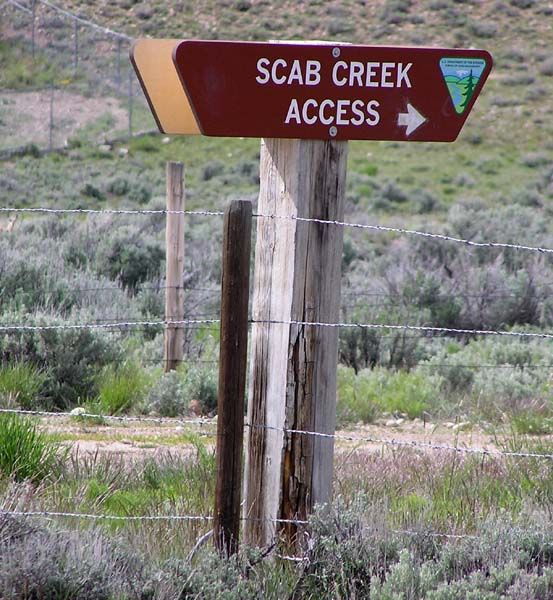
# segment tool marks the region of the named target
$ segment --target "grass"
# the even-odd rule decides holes
[[[101,413],[111,415],[119,415],[130,411],[135,408],[137,408],[144,398],[147,389],[148,381],[148,377],[140,365],[132,362],[128,362],[118,368],[107,367],[100,377],[99,393],[98,398],[98,407]]]
[[[16,481],[30,480],[36,483],[47,478],[54,477],[59,470],[61,455],[61,448],[37,429],[37,425],[31,420],[10,414],[0,414],[0,476],[12,478]]]
[[[403,415],[413,419],[421,416],[428,407],[435,390],[430,381],[420,374],[401,371],[395,372],[385,369],[377,368],[372,370],[366,369],[355,375],[353,369],[339,367],[338,376],[338,418],[340,423],[355,422],[369,423],[382,413]]]
[[[25,363],[19,362],[14,364],[0,366],[0,403],[8,405],[16,405],[23,409],[33,409],[40,405],[39,394],[47,376],[34,366]]]
[[[358,450],[338,457],[335,502],[320,509],[308,526],[310,542],[305,563],[280,562],[271,555],[261,560],[259,552],[245,547],[237,558],[223,562],[211,552],[209,543],[187,559],[191,548],[209,526],[193,523],[101,521],[98,529],[85,523],[69,522],[59,529],[36,522],[27,534],[14,537],[10,552],[0,553],[0,594],[10,574],[13,590],[22,581],[40,583],[40,572],[57,573],[61,565],[55,540],[64,540],[68,564],[80,557],[74,568],[60,571],[59,584],[69,585],[77,575],[92,583],[88,550],[75,545],[74,539],[94,540],[96,562],[108,553],[112,565],[125,565],[125,572],[141,582],[142,590],[152,584],[159,598],[174,597],[174,588],[193,597],[223,598],[287,597],[312,598],[315,593],[323,599],[343,597],[402,598],[408,584],[414,586],[410,598],[467,598],[461,590],[471,590],[475,597],[498,598],[513,586],[524,586],[530,576],[533,585],[553,586],[549,573],[553,559],[547,542],[553,534],[553,525],[545,513],[553,494],[553,479],[546,463],[533,459],[463,458],[457,454],[423,452],[406,449],[374,453]],[[36,489],[32,502],[33,509],[120,515],[211,514],[215,466],[212,452],[198,437],[185,440],[194,452],[187,458],[166,454],[130,464],[113,456],[81,456],[65,463],[63,477]],[[30,500],[23,487],[0,490],[0,504],[16,504],[24,511]],[[39,547],[51,550],[33,555],[42,568],[18,568],[15,557],[24,564],[31,547],[25,540],[39,540]],[[0,546],[24,525],[0,520]],[[552,451],[550,447],[532,445],[520,438],[511,443],[542,452]],[[461,538],[452,540],[432,536],[441,532],[460,534]],[[123,590],[124,584],[114,572],[109,579]],[[523,595],[502,596],[508,598],[546,598],[550,596]]]

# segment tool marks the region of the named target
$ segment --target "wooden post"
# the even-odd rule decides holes
[[[172,214],[168,211],[184,211],[183,174],[183,164],[175,162],[168,162],[166,168],[167,212],[166,219],[166,293],[165,316],[166,321],[184,320],[184,293],[183,284],[184,262],[184,213]],[[164,351],[164,364],[165,372],[175,369],[182,361],[184,349],[184,330],[183,325],[174,325],[166,324]]]
[[[74,74],[77,75],[78,65],[79,46],[78,27],[78,23],[75,19],[74,24],[74,47],[73,66]]]
[[[116,72],[116,76],[117,88],[119,92],[122,83],[121,70],[121,50],[122,42],[121,38],[117,38],[117,53]]]
[[[247,357],[249,282],[252,210],[250,201],[233,201],[225,212],[222,270],[220,354],[217,431],[217,475],[215,501],[214,543],[220,553],[228,557],[238,550],[242,477],[243,437]]]
[[[287,325],[255,321],[280,321],[337,322],[339,314],[341,263],[344,230],[338,226],[287,219],[259,217],[257,224],[248,420],[250,424],[246,467],[245,540],[248,544],[262,546],[273,542],[278,529],[273,519],[305,519],[317,503],[328,502],[331,498],[334,439],[285,433],[281,429],[305,430],[333,434],[335,429],[336,378],[338,346],[338,328]],[[267,139],[262,141],[260,165],[261,182],[258,213],[267,215],[343,220],[347,151],[347,142]],[[283,532],[290,542],[294,542],[296,526],[286,525]]]
[[[128,80],[128,133],[129,137],[132,137],[132,129],[133,107],[133,79],[134,73],[129,69]]]
[[[35,32],[36,22],[36,0],[32,0],[31,3],[32,20],[31,21],[31,51],[33,62],[35,58],[36,48]]]
[[[49,115],[49,127],[48,148],[51,151],[53,148],[53,141],[54,119],[54,83],[52,82],[50,86],[50,92]]]

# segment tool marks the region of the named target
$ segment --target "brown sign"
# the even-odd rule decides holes
[[[174,50],[173,59],[201,132],[206,135],[255,137],[354,140],[455,141],[492,68],[492,56],[483,50],[365,46],[318,43],[273,43],[206,41],[181,41]]]

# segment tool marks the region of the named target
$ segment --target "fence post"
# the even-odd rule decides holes
[[[36,0],[31,0],[31,10],[32,14],[31,29],[31,48],[32,58],[34,62],[35,56],[35,31],[36,9]]]
[[[132,70],[129,70],[128,77],[128,131],[129,137],[132,137],[132,125],[133,103],[133,78],[134,74]]]
[[[75,19],[74,24],[74,53],[73,62],[74,74],[77,75],[78,63],[79,44],[78,31],[78,23]]]
[[[54,86],[53,81],[50,86],[50,92],[49,115],[49,136],[48,149],[51,151],[53,148],[53,140],[54,118]]]
[[[117,87],[118,91],[120,91],[121,83],[122,83],[121,74],[121,50],[122,42],[121,38],[117,38],[117,52],[116,73],[116,77]]]
[[[245,524],[245,539],[248,544],[262,546],[272,543],[278,531],[274,519],[305,520],[316,504],[329,501],[331,496],[334,446],[332,437],[316,437],[286,432],[282,429],[310,431],[333,435],[335,431],[336,381],[338,346],[338,328],[295,325],[289,321],[337,322],[339,314],[341,262],[343,241],[342,227],[290,219],[296,217],[343,221],[347,151],[347,142],[265,139],[261,144],[259,214],[288,218],[258,218],[255,264],[249,398],[248,403],[248,449],[246,455],[246,483],[245,516],[250,517]],[[281,531],[293,545],[297,537],[295,524],[285,524]]]
[[[183,167],[182,163],[168,162],[166,166],[166,184],[167,202],[166,229],[166,293],[165,316],[166,321],[184,320],[184,294],[183,283],[184,261],[184,204]],[[184,325],[174,325],[167,323],[165,332],[164,355],[164,368],[165,372],[175,369],[182,361],[184,349]],[[181,211],[179,215],[168,211]]]
[[[240,521],[244,415],[247,360],[249,285],[252,211],[251,201],[233,201],[225,212],[222,266],[220,353],[217,431],[217,474],[215,498],[214,542],[220,553],[228,556],[238,551]]]

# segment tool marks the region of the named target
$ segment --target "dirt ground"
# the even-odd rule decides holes
[[[41,429],[56,435],[71,447],[73,452],[82,457],[98,454],[117,456],[131,461],[168,452],[175,455],[189,455],[192,448],[188,435],[198,434],[209,443],[214,442],[214,436],[207,434],[216,432],[215,420],[201,425],[182,425],[178,421],[166,423],[134,422],[97,425],[66,418],[49,418],[42,421]],[[465,423],[444,423],[440,424],[424,423],[420,420],[404,421],[399,419],[368,425],[359,425],[351,429],[337,431],[336,450],[337,454],[350,452],[354,449],[370,452],[379,452],[383,445],[378,441],[370,441],[364,438],[375,440],[393,440],[399,443],[419,442],[479,448],[490,450],[498,450],[498,437],[479,428]]]
[[[13,148],[33,143],[42,148],[47,147],[49,143],[51,96],[50,90],[27,92],[0,92],[0,144],[2,148]],[[96,122],[103,121],[111,123],[106,130],[113,131],[124,130],[129,122],[126,109],[122,107],[117,99],[109,97],[86,97],[67,90],[54,90],[52,110],[53,136],[52,143],[53,147],[62,147],[67,144],[67,140],[85,127],[92,126]]]

